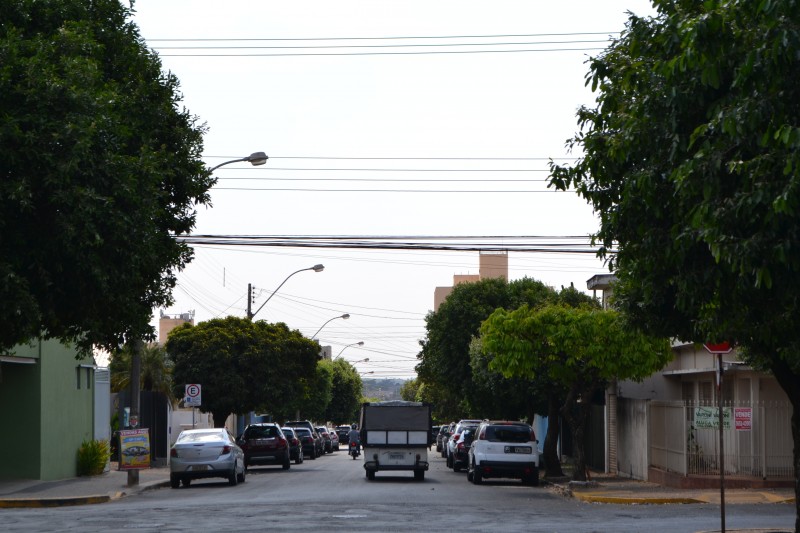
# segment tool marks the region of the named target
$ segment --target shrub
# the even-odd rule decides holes
[[[90,476],[102,474],[110,456],[110,448],[107,440],[85,440],[80,447],[77,455],[78,465],[77,472],[79,476]]]

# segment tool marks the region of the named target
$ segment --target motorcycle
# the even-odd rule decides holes
[[[355,442],[350,442],[349,453],[352,457],[353,460],[360,456],[360,447],[359,443]]]

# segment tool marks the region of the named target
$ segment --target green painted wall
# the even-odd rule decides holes
[[[40,457],[41,439],[39,417],[41,406],[39,391],[40,364],[5,363],[0,363],[0,479],[40,479]],[[34,347],[18,347],[14,351],[15,356],[39,359],[38,344]]]
[[[21,357],[38,357],[38,364],[2,363],[2,374],[0,384],[0,459],[0,474],[0,478],[17,478],[51,480],[73,477],[77,474],[77,451],[83,441],[93,437],[94,378],[92,369],[79,368],[80,364],[92,365],[92,359],[77,360],[73,349],[66,347],[55,341],[45,341],[33,348],[19,346],[13,353]],[[78,372],[81,378],[78,386]]]
[[[82,442],[93,438],[94,379],[93,368],[80,368],[80,365],[92,365],[92,358],[76,360],[74,349],[66,347],[55,341],[47,341],[42,344],[41,359],[41,410],[40,423],[41,445],[41,472],[40,479],[47,480],[60,479],[77,476],[77,452]]]

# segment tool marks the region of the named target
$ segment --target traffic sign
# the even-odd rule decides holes
[[[715,343],[704,343],[704,347],[709,353],[714,354],[727,354],[731,352],[733,348],[729,342]]]
[[[201,384],[186,384],[185,387],[184,405],[188,406],[195,407],[201,406]]]

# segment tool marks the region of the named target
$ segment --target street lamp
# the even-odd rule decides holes
[[[343,352],[343,351],[349,347],[358,345],[359,346],[363,346],[364,344],[363,340],[358,342],[354,343],[344,346],[337,356],[333,359],[337,359]]]
[[[311,338],[313,340],[324,327],[330,322],[336,319],[345,319],[345,320],[350,318],[349,314],[345,313],[345,314],[330,319],[324,323],[322,325],[317,331]]]
[[[249,156],[226,161],[215,166],[208,171],[212,172],[221,167],[232,163],[241,162],[250,162],[253,166],[257,166],[265,164],[268,160],[268,156],[263,152],[254,152]]]
[[[267,299],[256,311],[251,313],[250,308],[252,299],[251,298],[251,285],[248,285],[248,304],[247,317],[250,321],[254,317],[289,279],[296,274],[300,272],[312,270],[316,272],[320,272],[324,270],[324,265],[318,264],[312,267],[301,269],[294,272],[287,276],[283,281],[270,295]]]
[[[349,364],[354,365],[360,363],[368,362],[371,360],[368,358],[366,358],[361,360],[352,362]]]

